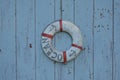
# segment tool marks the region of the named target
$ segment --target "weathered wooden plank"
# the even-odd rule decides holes
[[[112,0],[106,1],[108,0],[104,1],[106,0],[95,0],[94,5],[94,80],[112,80],[112,45],[113,47],[112,41],[113,43],[112,34],[112,24],[113,26],[112,21],[113,16],[112,7]]]
[[[15,0],[0,0],[0,80],[16,80],[16,61],[15,46],[15,15],[14,17],[15,13]]]
[[[57,20],[62,18],[62,20],[66,20],[69,21],[74,22],[73,18],[74,20],[73,11],[74,11],[73,9],[74,3],[73,5],[73,0],[57,0],[59,1],[55,1],[56,6],[55,7],[55,19],[57,19]],[[74,80],[74,60],[65,64],[61,63],[55,63],[55,80]],[[71,37],[67,34],[64,32],[60,32],[62,33],[58,33],[55,37],[55,48],[61,51],[64,51],[70,48],[72,41]],[[61,13],[62,10],[62,15]],[[62,5],[61,3],[62,1]],[[61,5],[63,6],[60,6]]]
[[[120,61],[119,63],[120,59],[120,0],[114,0],[114,47],[113,60],[113,80],[119,80],[120,78]]]
[[[35,32],[34,17],[34,0],[16,0],[16,30],[17,34],[16,32],[17,38],[17,80],[35,80]]]
[[[47,26],[49,24],[54,21],[54,0],[36,0],[36,80],[54,80],[54,61],[52,61],[46,56],[42,50],[41,45],[41,34]]]
[[[53,0],[55,1],[54,4],[55,4],[54,7],[54,13],[55,11],[54,16],[55,21],[56,20],[60,20],[61,18],[61,10],[62,8],[61,7],[62,3],[61,5],[62,0]],[[60,63],[54,62],[54,72],[55,80],[61,80],[62,76],[60,75],[62,75],[61,68],[62,64]],[[58,46],[60,45],[56,44],[59,36],[61,34],[57,33],[53,38],[53,45],[55,48],[60,50],[60,48]],[[61,42],[60,41],[60,43],[61,43]],[[62,42],[62,44],[63,44],[63,43]],[[63,51],[63,48],[62,49]]]
[[[62,3],[61,5],[62,1],[63,0],[54,0],[54,19],[56,20],[60,20],[61,19],[61,15]]]
[[[82,33],[83,39],[83,47],[84,49],[80,54],[75,61],[75,80],[93,80],[93,47],[94,49],[93,44],[93,0],[89,1],[91,0],[75,0],[75,23],[80,29]]]

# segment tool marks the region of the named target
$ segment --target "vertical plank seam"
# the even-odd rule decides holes
[[[94,80],[94,24],[95,14],[94,16],[95,10],[95,0],[93,0],[93,25],[92,23],[93,27],[92,31],[93,35],[92,34],[93,38],[93,43],[92,41],[93,51],[92,49],[93,53],[93,73],[92,77],[93,75],[93,80]]]
[[[60,0],[60,17],[62,21],[63,15],[62,10],[63,12],[62,4],[62,0]],[[60,80],[62,79],[62,66],[60,64],[60,71],[59,76],[60,74],[59,79]]]
[[[60,17],[62,21],[62,0],[60,0]]]
[[[73,0],[73,20],[75,24],[75,0]],[[74,67],[73,72],[73,80],[75,80],[75,61],[76,63],[75,58],[73,62],[74,62],[73,65],[73,69]]]
[[[54,21],[56,18],[55,12],[56,8],[56,0],[54,0]]]
[[[16,80],[19,78],[17,78],[18,76],[17,63],[17,16],[16,18],[17,12],[17,8],[16,10],[17,6],[17,0],[15,0],[15,16],[14,14],[15,18],[15,47],[16,59]]]
[[[112,14],[113,12],[112,21],[112,80],[114,80],[114,0],[112,0]]]
[[[57,80],[55,79],[56,77],[56,70],[55,72],[56,68],[56,62],[54,60],[54,80]],[[56,7],[55,9],[56,4],[55,6],[56,2],[55,0],[54,1],[54,21],[56,18],[55,11]],[[55,47],[56,38],[54,38],[54,43],[53,43]]]
[[[35,41],[34,40],[35,46],[34,50],[35,52],[35,80],[36,80],[36,0],[34,0],[34,23],[35,27],[34,32],[34,39]]]
[[[60,15],[61,21],[63,19],[63,15],[62,10],[63,12],[62,4],[62,0],[60,0]],[[60,64],[60,74],[59,72],[60,75],[59,80],[63,79],[62,78],[62,66]]]

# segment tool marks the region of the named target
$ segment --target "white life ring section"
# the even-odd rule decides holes
[[[66,63],[66,62],[76,58],[80,52],[81,52],[83,48],[82,47],[82,36],[80,31],[79,28],[72,23],[71,22],[59,20],[60,21],[56,21],[47,26],[47,27],[43,33],[42,34],[41,45],[42,43],[42,48],[44,52],[50,59],[55,61],[58,62],[62,62]],[[62,51],[64,52],[56,50],[52,45],[52,39],[57,32],[66,32],[70,34],[73,40],[72,44],[70,49],[66,51]]]

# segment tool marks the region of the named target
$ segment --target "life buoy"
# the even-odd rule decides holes
[[[59,21],[54,22],[47,26],[47,27],[42,34],[42,40],[41,38],[42,48],[43,50],[46,55],[51,59],[58,62],[62,62],[66,63],[66,62],[71,60],[75,58],[76,58],[82,49],[82,36],[80,31],[79,28],[72,23],[71,22],[59,20]],[[64,52],[56,50],[52,45],[52,39],[54,35],[58,32],[63,32],[61,31],[69,33],[71,36],[73,40],[72,44],[70,49],[66,51],[62,51]]]

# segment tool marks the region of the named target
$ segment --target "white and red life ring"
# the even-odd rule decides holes
[[[51,59],[58,62],[62,62],[66,63],[66,62],[71,60],[75,58],[77,55],[78,57],[78,55],[82,49],[82,38],[81,33],[78,27],[71,23],[71,22],[59,20],[59,21],[54,22],[47,26],[47,27],[43,33],[42,34],[42,38],[41,42],[42,44],[42,48],[45,54]],[[72,44],[70,49],[66,51],[62,51],[64,52],[56,50],[52,45],[52,39],[54,35],[58,32],[63,32],[61,31],[69,33],[71,36],[73,40]]]

